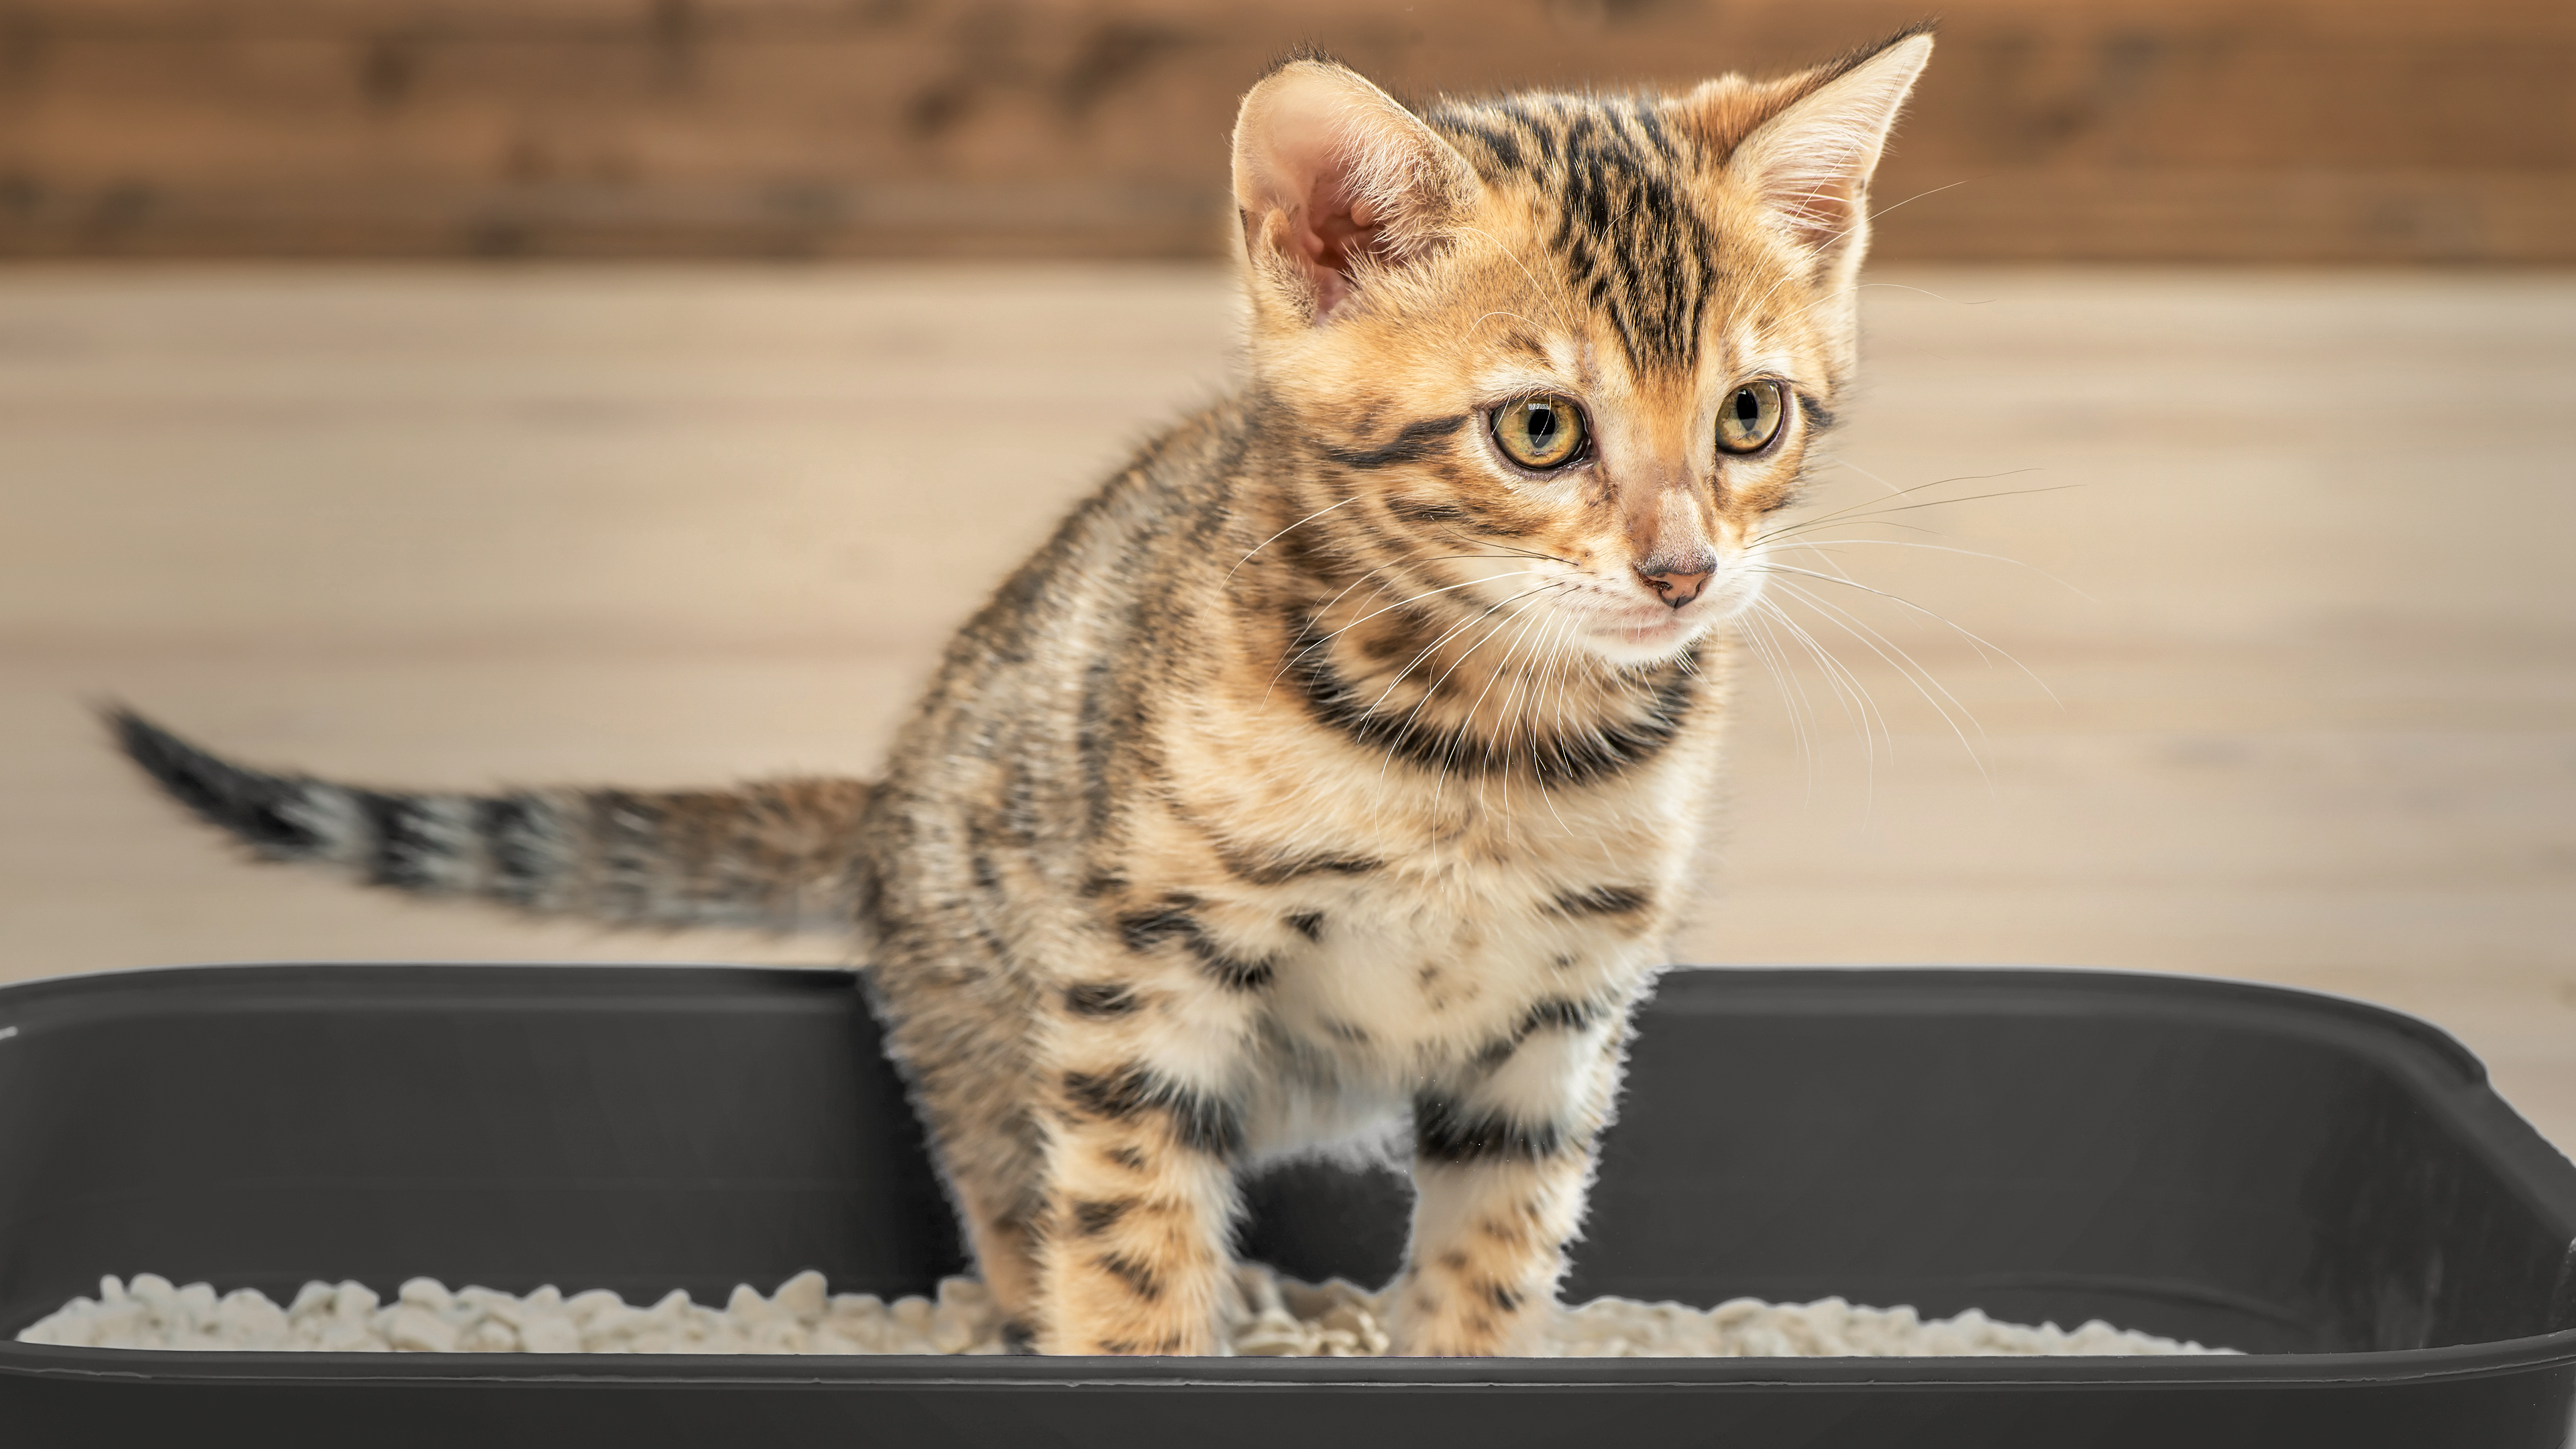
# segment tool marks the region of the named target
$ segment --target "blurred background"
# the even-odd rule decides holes
[[[1401,92],[1666,84],[1807,65],[1916,19],[1919,7],[1825,0],[1514,0],[1251,9],[1180,0],[0,0],[0,641],[0,978],[212,959],[839,959],[829,941],[632,936],[423,905],[242,863],[142,788],[106,751],[87,707],[118,697],[243,758],[393,784],[686,783],[797,769],[867,773],[950,628],[1152,426],[1227,386],[1233,319],[1222,250],[1228,125],[1240,91],[1291,43],[1318,42]],[[2426,1015],[2466,1038],[2544,1131],[2576,1145],[2576,220],[2576,9],[2559,0],[2409,5],[2376,0],[1959,0],[1880,178],[1861,393],[1815,506],[1846,510],[1805,589],[1747,659],[1725,869],[1677,953],[1686,961],[2063,963],[2234,976],[2346,992]]]
[[[1232,108],[1249,79],[1296,43],[1315,41],[1398,92],[1689,83],[1733,68],[1767,73],[1809,65],[1921,18],[1916,0],[1430,0],[1261,7],[1169,0],[10,0],[0,6],[0,251],[27,256],[564,257],[1068,256],[1189,258],[1215,254]],[[1889,200],[1947,186],[1889,216],[1877,243],[1886,260],[2556,263],[2576,262],[2576,11],[2560,0],[1958,0],[1879,190]]]

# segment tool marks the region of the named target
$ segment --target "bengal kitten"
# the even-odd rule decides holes
[[[1249,373],[1238,393],[1165,431],[1079,508],[959,634],[877,783],[800,778],[687,793],[560,789],[473,796],[361,789],[226,764],[128,713],[116,719],[125,749],[177,798],[272,858],[330,861],[375,884],[625,923],[856,927],[876,998],[987,1284],[1043,1350],[1076,1355],[1219,1352],[1240,1171],[1410,1121],[1416,1199],[1407,1263],[1390,1301],[1399,1352],[1475,1356],[1524,1348],[1567,1263],[1638,1003],[1695,874],[1732,663],[1718,629],[1759,593],[1764,519],[1791,501],[1852,368],[1867,181],[1933,41],[1922,29],[1783,80],[1722,76],[1679,96],[1530,94],[1409,109],[1338,63],[1307,56],[1277,66],[1243,100],[1233,148]]]

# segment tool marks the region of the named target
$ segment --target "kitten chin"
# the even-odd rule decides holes
[[[1582,637],[1585,647],[1608,663],[1625,668],[1666,664],[1680,659],[1715,628],[1717,621],[1651,620],[1636,628],[1613,621],[1586,621]]]

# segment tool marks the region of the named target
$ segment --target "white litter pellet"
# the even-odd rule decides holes
[[[388,1346],[397,1350],[432,1352],[449,1352],[457,1349],[460,1329],[426,1308],[407,1305],[392,1311],[382,1332]]]
[[[389,1305],[363,1284],[307,1283],[284,1309],[253,1289],[222,1294],[206,1283],[177,1287],[155,1274],[102,1278],[98,1298],[80,1297],[18,1334],[19,1342],[119,1348],[375,1352],[993,1354],[1006,1352],[998,1316],[982,1283],[964,1277],[943,1280],[936,1295],[885,1302],[873,1294],[829,1294],[821,1273],[791,1277],[770,1296],[737,1285],[723,1308],[698,1305],[679,1289],[642,1308],[597,1288],[567,1297],[550,1285],[520,1297],[475,1285],[452,1291],[429,1277],[407,1280]],[[1734,1299],[1709,1310],[1606,1297],[1555,1312],[1541,1332],[1543,1357],[2125,1355],[2233,1352],[2118,1329],[2097,1319],[2072,1330],[1996,1321],[1974,1308],[1948,1319],[1922,1320],[1912,1308],[1877,1309],[1830,1298],[1801,1305]],[[1238,1272],[1230,1351],[1239,1355],[1356,1357],[1388,1352],[1380,1297],[1341,1280],[1310,1286],[1249,1265]]]

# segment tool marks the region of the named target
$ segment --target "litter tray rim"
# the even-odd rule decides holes
[[[2325,1354],[1759,1358],[1543,1358],[1409,1359],[958,1356],[925,1355],[433,1354],[117,1349],[0,1343],[0,1378],[141,1379],[156,1383],[647,1383],[672,1386],[803,1384],[818,1387],[1059,1387],[1084,1384],[1138,1388],[1218,1385],[1450,1388],[1523,1387],[1615,1387],[1908,1389],[2026,1385],[2036,1388],[2267,1388],[2473,1380],[2576,1365],[2576,1327],[2543,1335],[2442,1348]]]
[[[0,1378],[131,1380],[159,1383],[514,1384],[803,1385],[818,1388],[994,1388],[1276,1386],[1466,1389],[1585,1387],[1920,1389],[1931,1388],[2255,1388],[2466,1380],[2576,1365],[2576,1326],[2538,1335],[2429,1348],[2312,1354],[1912,1357],[1343,1359],[848,1355],[419,1354],[86,1348],[0,1340]],[[1921,985],[1925,1005],[1992,1010],[2013,988],[2130,1003],[2136,1016],[2229,1002],[2266,1009],[2267,1024],[2364,1048],[2434,1093],[2432,1103],[2502,1157],[2513,1185],[2562,1222],[2576,1218],[2576,1168],[2493,1091],[2475,1054],[2433,1023],[2379,1004],[2314,989],[2171,972],[2060,966],[1675,964],[1659,979],[1654,1005],[1693,1011],[1718,1003],[1678,999],[1702,992],[1816,997],[1833,983]],[[130,982],[203,983],[268,976],[282,987],[324,986],[333,996],[368,978],[473,975],[504,983],[501,999],[557,994],[561,984],[604,970],[632,982],[657,977],[673,996],[730,979],[827,992],[864,986],[865,967],[676,962],[333,960],[153,964],[0,983],[0,1031],[17,1023],[12,1007],[107,986],[103,1016],[152,1011],[158,1002],[112,989]],[[2024,1006],[2039,1014],[2067,1014],[2064,1002]],[[2554,1195],[2535,1176],[2559,1178]]]

